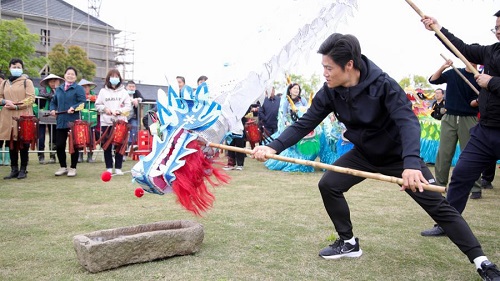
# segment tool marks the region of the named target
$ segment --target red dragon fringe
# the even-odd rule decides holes
[[[201,213],[206,211],[211,208],[215,197],[208,188],[206,182],[215,187],[229,182],[230,177],[219,169],[214,167],[212,161],[206,157],[202,151],[198,141],[191,141],[186,147],[197,151],[183,158],[185,162],[184,166],[174,172],[176,179],[172,184],[173,191],[177,196],[177,200],[184,208],[198,216],[201,216]]]

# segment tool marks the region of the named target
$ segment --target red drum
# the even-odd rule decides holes
[[[18,123],[18,139],[19,145],[24,144],[30,144],[32,150],[34,150],[36,146],[38,135],[38,119],[33,115],[23,115],[16,119]]]
[[[70,129],[69,147],[70,153],[74,153],[75,149],[78,150],[88,148],[91,152],[95,147],[93,134],[91,134],[91,130],[90,123],[86,121],[78,119],[71,123],[70,124]]]
[[[255,143],[259,143],[261,139],[261,133],[255,120],[251,119],[245,123],[245,132],[247,141],[249,142],[253,150]]]
[[[116,151],[124,156],[127,145],[129,136],[130,129],[130,125],[125,121],[121,120],[116,120],[113,124],[111,133],[109,135],[106,131],[101,138],[107,138],[106,142],[102,146],[103,149],[107,149],[110,145],[114,145],[121,148]]]

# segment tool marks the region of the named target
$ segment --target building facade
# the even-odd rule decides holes
[[[35,47],[38,55],[47,57],[53,46],[60,44],[66,46],[77,45],[86,51],[88,58],[97,65],[95,80],[104,79],[109,69],[114,68],[120,69],[125,79],[133,79],[133,60],[133,48],[126,46],[122,38],[125,32],[118,30],[95,17],[61,0],[0,0],[0,20],[10,20],[20,18],[24,21],[30,31],[35,34],[39,34],[39,44]],[[40,73],[42,77],[51,71],[47,65]],[[119,47],[116,42],[122,42]]]

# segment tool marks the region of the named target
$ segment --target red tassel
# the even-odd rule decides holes
[[[14,150],[14,137],[13,139],[14,133],[14,128],[12,125],[11,129],[10,140],[9,148],[10,150]],[[18,131],[19,133],[19,129],[18,127]]]
[[[71,125],[71,129],[68,132],[68,143],[69,153],[71,154],[75,153],[73,137],[73,133],[72,132],[73,128]]]
[[[205,182],[206,180],[214,187],[218,186],[224,183],[227,184],[231,178],[228,175],[213,167],[212,162],[205,157],[197,141],[191,141],[186,148],[195,149],[196,152],[188,155],[181,160],[185,160],[185,165],[181,168],[174,172],[176,179],[172,185],[172,189],[177,196],[177,200],[184,208],[198,216],[201,216],[201,213],[207,211],[212,205],[215,198],[213,194],[209,190]],[[211,178],[215,176],[215,180]]]

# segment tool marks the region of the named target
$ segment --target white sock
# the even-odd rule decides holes
[[[355,245],[356,244],[355,237],[352,237],[352,238],[348,240],[344,240],[345,243],[350,243],[348,244]]]
[[[481,263],[489,259],[485,256],[480,256],[476,258],[473,261],[477,269],[481,269]]]
[[[112,171],[112,168],[108,169],[107,168],[107,172],[112,173],[113,169]]]

